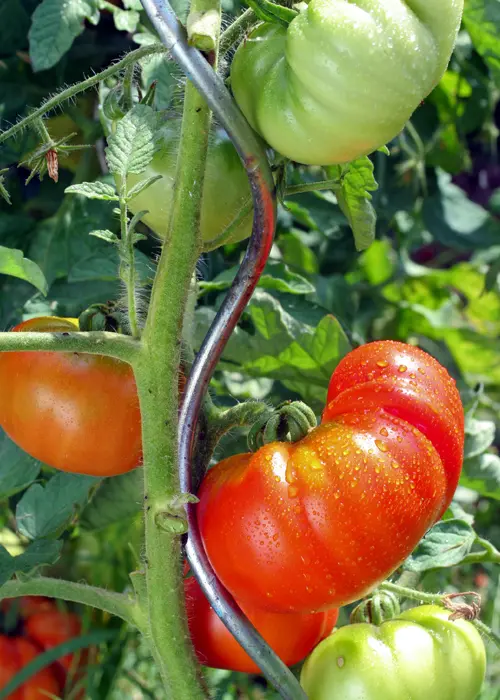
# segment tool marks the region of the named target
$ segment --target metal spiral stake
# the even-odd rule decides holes
[[[273,178],[263,149],[219,77],[198,50],[188,45],[185,31],[167,0],[140,0],[163,43],[206,101],[230,137],[244,163],[251,186],[254,209],[253,231],[243,262],[229,291],[205,338],[192,368],[186,388],[179,420],[179,470],[182,490],[189,493],[192,488],[191,467],[196,427],[203,398],[215,368],[226,344],[255,288],[265,265],[271,248],[276,218],[276,204]],[[193,572],[214,610],[226,626],[260,668],[268,680],[286,700],[308,700],[295,677],[263,639],[216,577],[206,555],[200,536],[193,505],[186,507],[189,526],[186,552]]]

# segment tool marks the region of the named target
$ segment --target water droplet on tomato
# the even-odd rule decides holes
[[[383,442],[380,440],[376,439],[375,442],[375,444],[380,451],[385,453],[386,452],[388,451],[387,445]]]
[[[399,372],[402,373],[406,372],[408,368],[406,365],[403,364],[399,366],[398,369]]]
[[[380,360],[382,361],[377,361],[377,366],[381,368],[385,368],[387,367],[389,363],[386,361]]]
[[[389,434],[387,429],[384,427],[380,429],[379,433],[385,437],[388,437]]]

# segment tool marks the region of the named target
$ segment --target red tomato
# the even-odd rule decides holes
[[[111,476],[129,471],[141,462],[141,425],[138,398],[132,369],[128,364],[108,357],[88,354],[39,352],[2,352],[0,356],[0,424],[11,439],[32,456],[51,466],[64,471],[99,476]],[[73,332],[78,330],[77,320],[52,317],[41,317],[26,321],[14,328],[13,332],[35,331],[44,332]]]
[[[36,613],[44,611],[52,611],[56,609],[55,603],[51,600],[47,598],[39,596],[24,596],[20,598],[6,598],[1,601],[0,606],[2,610],[7,611],[11,606],[15,605],[21,617],[26,618]]]
[[[79,616],[73,613],[60,611],[55,606],[53,610],[47,610],[36,612],[28,617],[24,622],[25,635],[30,639],[35,642],[45,651],[61,644],[64,642],[81,635],[82,628],[82,624]],[[70,654],[58,659],[58,663],[62,665],[66,672],[70,671],[74,655]]]
[[[391,414],[399,417],[416,428],[429,439],[440,456],[446,472],[448,482],[446,499],[440,517],[451,501],[459,480],[463,458],[464,436],[464,414],[460,396],[454,381],[443,366],[432,357],[420,349],[400,342],[390,341],[377,341],[362,346],[351,352],[340,362],[331,379],[328,392],[327,405],[323,415],[323,423],[345,413],[382,409]]]
[[[195,578],[191,577],[184,581],[189,629],[199,662],[207,666],[248,673],[262,673],[258,667],[227,629],[210,606]],[[338,609],[332,609],[326,612],[303,614],[278,614],[246,606],[244,610],[249,619],[271,647],[288,667],[302,661],[315,647],[318,643],[332,632],[338,617]]]
[[[12,637],[0,636],[0,688],[4,688],[11,679],[40,653],[39,649],[29,640],[19,637]],[[51,669],[46,667],[33,676],[17,690],[8,696],[10,700],[46,700],[51,695],[60,696],[60,687]]]
[[[216,465],[206,476],[199,493],[198,520],[207,555],[222,582],[239,602],[278,612],[306,612],[341,606],[363,597],[398,568],[445,509],[455,488],[459,457],[463,444],[463,414],[457,393],[447,373],[438,370],[435,361],[420,351],[388,342],[386,354],[375,354],[375,366],[384,371],[397,361],[395,379],[388,386],[375,384],[365,390],[363,367],[369,354],[351,353],[339,365],[331,380],[331,401],[320,426],[296,444],[271,443],[253,454],[236,455]],[[412,385],[418,372],[423,378],[430,402]],[[431,422],[430,400],[446,415],[446,422],[438,416]],[[360,376],[360,398],[346,390]],[[408,384],[399,383],[399,375],[408,372]],[[388,358],[392,348],[395,359],[391,365]],[[412,412],[412,396],[418,406]],[[419,416],[417,426],[409,420]],[[451,433],[440,436],[439,429]]]

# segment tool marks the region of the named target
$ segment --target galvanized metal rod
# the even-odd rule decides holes
[[[179,470],[182,490],[189,493],[192,488],[192,467],[195,433],[203,398],[222,352],[257,284],[270,252],[276,221],[276,206],[274,181],[262,146],[218,76],[199,51],[188,45],[185,31],[167,0],[140,0],[161,40],[204,98],[232,140],[245,166],[251,186],[254,208],[253,231],[245,256],[235,279],[199,350],[188,380],[179,419]],[[285,700],[308,700],[296,678],[267,644],[246,617],[228,592],[218,580],[207,558],[197,524],[195,507],[190,505],[186,507],[189,526],[186,551],[193,573],[218,616],[260,668],[265,676]]]

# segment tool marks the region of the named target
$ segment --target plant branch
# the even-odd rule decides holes
[[[182,499],[178,470],[177,425],[179,369],[183,322],[192,279],[202,245],[199,223],[210,123],[210,113],[205,101],[189,81],[186,87],[173,202],[167,242],[163,247],[153,287],[148,314],[142,337],[143,347],[142,357],[134,368],[141,408],[144,452],[146,574],[150,636],[154,654],[169,697],[179,700],[204,700],[208,694],[189,638],[184,600],[182,548],[180,534],[162,526],[174,503]],[[191,13],[220,11],[217,0],[192,0]]]
[[[21,597],[26,595],[54,597],[89,606],[107,612],[120,618],[144,632],[147,628],[147,618],[139,605],[136,601],[121,594],[109,591],[104,589],[55,578],[40,577],[24,581],[11,580],[0,587],[0,599]]]
[[[15,332],[0,332],[0,351],[34,351],[57,352],[75,352],[104,355],[127,362],[133,365],[140,352],[140,344],[129,336],[117,333],[100,332]]]
[[[298,194],[316,191],[327,190],[337,191],[342,187],[338,179],[329,179],[327,180],[318,181],[307,183],[303,183],[296,185],[288,186],[285,191],[285,196],[289,197]]]
[[[166,52],[165,46],[158,44],[153,44],[138,49],[129,53],[121,60],[98,73],[81,82],[75,84],[60,92],[42,103],[42,105],[16,124],[0,134],[0,144],[23,130],[45,114],[59,105],[63,102],[71,99],[77,94],[97,85],[100,82],[133,64],[147,56]]]
[[[120,253],[120,275],[125,284],[127,291],[127,312],[131,335],[135,338],[140,338],[140,331],[137,314],[136,293],[136,280],[135,259],[134,240],[133,236],[134,232],[128,221],[127,208],[127,193],[126,178],[120,178],[119,193],[120,223],[121,230]]]
[[[247,8],[221,35],[219,52],[220,56],[224,56],[244,34],[251,26],[256,24],[258,21],[256,14],[251,8]]]

